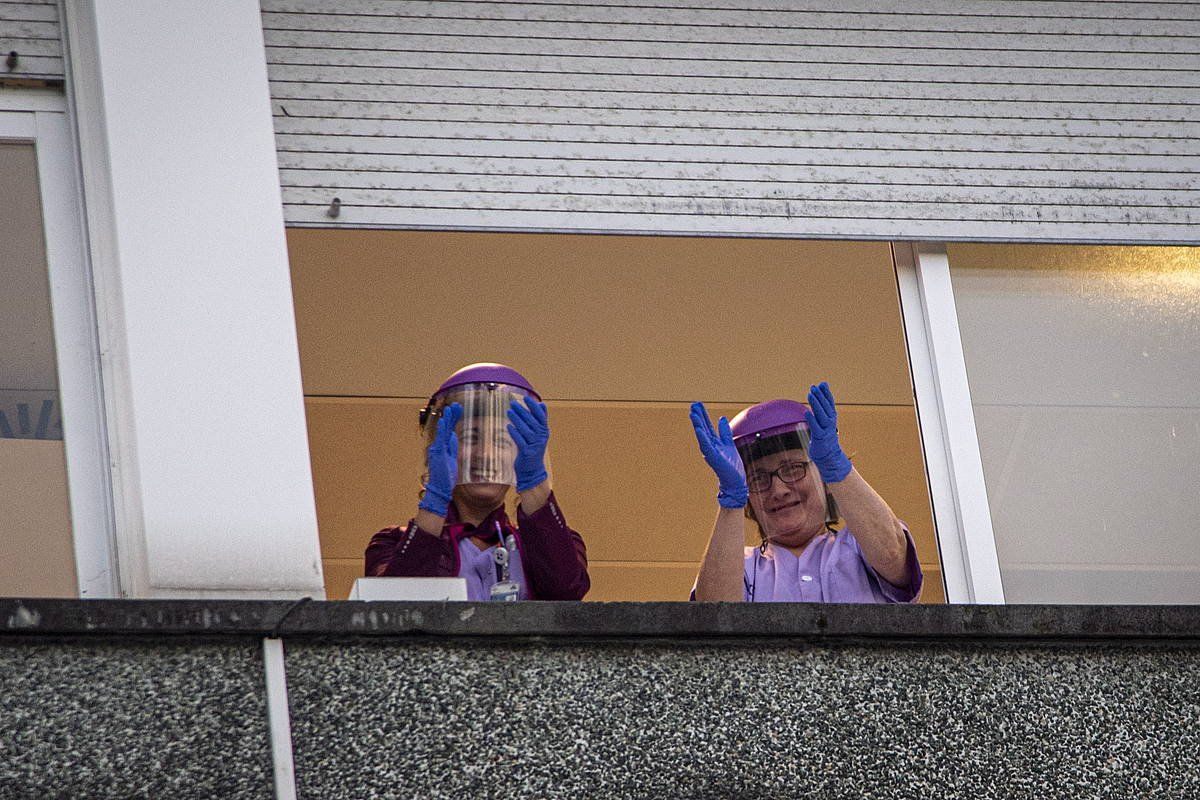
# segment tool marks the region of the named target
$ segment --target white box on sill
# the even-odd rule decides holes
[[[362,577],[355,580],[349,599],[367,601],[464,601],[468,600],[466,580],[460,577],[444,578],[422,577]]]

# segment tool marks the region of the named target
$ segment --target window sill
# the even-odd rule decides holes
[[[676,639],[917,640],[1200,640],[1200,606],[967,605],[909,606],[783,604],[526,602],[512,603],[215,601],[207,600],[79,600],[4,598],[0,600],[1,633],[10,636],[256,636],[280,635],[286,638],[430,637],[529,637],[575,639]]]

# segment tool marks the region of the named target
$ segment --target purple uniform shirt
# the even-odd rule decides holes
[[[745,548],[744,573],[744,601],[750,602],[905,603],[916,602],[924,582],[912,537],[905,527],[907,583],[896,587],[878,575],[865,559],[854,536],[848,529],[817,535],[798,556],[785,548],[768,545],[765,554],[757,546]],[[689,599],[695,600],[695,587]]]
[[[918,598],[923,584],[923,576],[911,536],[905,529],[907,546],[906,563],[908,582],[902,586],[895,586],[876,574],[864,557],[856,539],[848,529],[816,536],[798,556],[785,548],[769,545],[764,553],[757,547],[746,547],[744,576],[745,598],[746,602],[912,603]]]
[[[498,544],[493,544],[482,550],[469,537],[458,540],[459,562],[458,577],[466,578],[468,601],[486,601],[490,599],[491,588],[499,581],[498,567],[495,562],[495,554]],[[510,554],[509,567],[509,579],[519,585],[519,600],[529,600],[528,586],[518,548],[517,552]]]
[[[513,534],[517,547],[510,560],[510,577],[521,583],[521,599],[550,600],[581,600],[590,587],[585,544],[580,535],[568,526],[552,492],[545,505],[531,515],[518,508],[518,525],[510,523],[502,505],[477,526],[459,520],[456,507],[451,502],[443,531],[436,533],[422,530],[412,521],[405,527],[396,526],[385,528],[373,536],[365,552],[365,575],[369,577],[463,577],[467,579],[469,600],[487,600],[497,579],[493,553],[500,534]],[[470,537],[481,538],[488,547],[481,551]]]

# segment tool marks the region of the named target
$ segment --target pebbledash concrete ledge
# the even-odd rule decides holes
[[[80,600],[0,598],[0,636],[237,636],[302,638],[383,637],[543,637],[639,639],[752,638],[831,640],[957,640],[1200,640],[1200,606],[970,605],[881,606],[877,605],[690,603],[676,602],[618,603],[525,602],[519,603],[295,601],[137,600]]]
[[[144,601],[3,599],[0,613],[0,798],[90,797],[551,798],[701,798],[751,800],[809,798],[1066,800],[1070,798],[1200,797],[1200,606],[886,606],[669,603],[422,603],[278,601]]]

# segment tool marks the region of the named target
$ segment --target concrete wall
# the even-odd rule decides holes
[[[323,592],[312,492],[260,13],[255,0],[207,4],[143,4],[92,0],[63,4],[97,316],[118,560],[123,594],[136,597],[295,597]]]
[[[1200,650],[927,644],[816,645],[767,641],[744,642],[578,643],[541,642],[382,644],[349,648],[333,644],[289,644],[288,666],[298,786],[302,795],[335,798],[381,796],[437,798],[494,797],[615,798],[963,798],[1188,797],[1200,792],[1195,753],[1200,743]]]
[[[274,798],[260,642],[253,638],[215,643],[162,638],[54,640],[0,637],[0,797],[12,800],[70,797],[109,798]]]
[[[0,600],[0,797],[113,797],[298,797],[547,798],[976,798],[1193,797],[1200,792],[1195,753],[1200,744],[1200,607],[897,607],[795,604],[393,603],[177,602]],[[264,686],[281,674],[261,657],[263,636],[283,636],[290,705],[290,738],[269,722]]]

